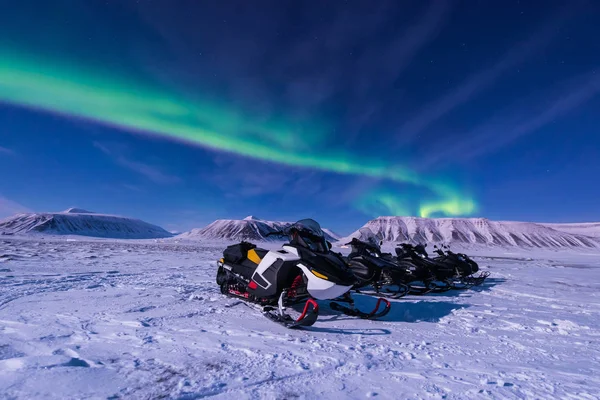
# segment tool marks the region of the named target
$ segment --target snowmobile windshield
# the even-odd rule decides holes
[[[325,236],[319,224],[314,219],[304,219],[295,223],[288,228],[290,239],[290,243],[302,246],[316,252],[328,252],[329,248],[326,241]]]
[[[372,231],[372,230],[366,227],[364,227],[359,229],[359,240],[360,240],[366,243],[378,251],[380,251],[380,238],[377,237]]]

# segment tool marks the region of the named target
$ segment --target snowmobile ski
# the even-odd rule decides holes
[[[382,317],[388,314],[391,308],[391,303],[386,299],[382,297],[378,298],[377,303],[374,309],[369,313],[364,312],[354,307],[354,300],[349,296],[344,296],[336,301],[348,303],[349,306],[342,305],[335,301],[330,303],[330,307],[332,310],[341,312],[346,315],[356,317],[363,319],[377,319]],[[380,312],[379,310],[383,303],[383,308]]]
[[[282,302],[277,308],[270,306],[263,307],[263,314],[270,320],[290,329],[304,328],[305,327],[311,326],[317,321],[319,309],[318,304],[314,299],[308,299],[305,304],[303,311],[297,319],[292,318],[290,315],[284,312],[285,308],[281,306]]]
[[[485,272],[481,272],[479,276],[473,276],[475,275],[468,276],[463,278],[463,281],[468,283],[472,286],[471,287],[475,286],[479,286],[484,282],[486,278],[490,276],[491,273],[488,271],[483,271]]]
[[[410,293],[411,289],[408,285],[400,283],[394,283],[396,284],[378,285],[372,285],[375,287],[372,289],[361,288],[359,289],[355,289],[356,293],[370,296],[379,297],[383,297],[393,299],[398,299],[403,297]],[[396,290],[392,290],[395,286]]]

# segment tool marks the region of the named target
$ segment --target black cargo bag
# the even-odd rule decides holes
[[[248,242],[241,242],[241,243],[228,246],[224,251],[223,254],[225,261],[232,263],[238,264],[247,258],[248,251],[252,249],[256,248],[256,245]]]

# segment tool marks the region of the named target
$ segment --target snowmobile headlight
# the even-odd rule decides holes
[[[325,275],[318,272],[314,270],[311,270],[312,273],[317,277],[325,280],[329,280],[329,278]]]

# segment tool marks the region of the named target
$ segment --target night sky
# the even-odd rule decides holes
[[[99,212],[132,216],[178,231],[204,226],[218,218],[242,218],[250,214],[266,219],[291,220],[310,217],[343,234],[380,215],[465,216],[548,222],[600,221],[600,3],[592,1],[337,1],[51,0],[0,1],[0,218],[22,211],[57,211],[75,206]]]

